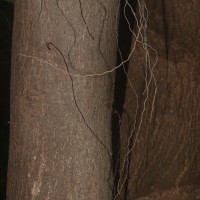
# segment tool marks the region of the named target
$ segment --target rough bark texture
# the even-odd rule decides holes
[[[174,0],[157,0],[155,1],[146,1],[149,13],[147,30],[148,42],[158,53],[158,62],[153,71],[157,85],[157,93],[152,112],[152,104],[154,96],[155,86],[153,77],[149,89],[145,91],[146,85],[145,79],[146,75],[145,58],[145,53],[144,49],[140,43],[137,44],[136,49],[131,59],[129,67],[129,78],[136,92],[137,98],[129,83],[127,86],[126,99],[122,121],[121,132],[121,163],[123,162],[128,149],[128,138],[132,130],[133,136],[129,145],[132,150],[126,160],[125,167],[121,174],[122,178],[120,184],[125,183],[120,192],[119,199],[136,199],[140,197],[141,200],[158,199],[200,199],[200,193],[200,118],[199,112],[200,106],[200,73],[199,68],[200,60],[199,56],[200,42],[199,38],[200,34],[200,24],[198,15],[200,7],[200,2],[195,0],[190,1],[184,0],[172,1]],[[150,68],[155,61],[155,54],[150,47],[148,47],[151,59]],[[147,83],[152,75],[151,74],[149,67],[147,67]]]
[[[101,73],[115,66],[116,54],[116,37],[115,30],[118,1],[114,0],[105,1],[57,0],[48,1],[30,0],[23,1],[15,0],[15,7],[12,61],[11,94],[11,126],[7,196],[7,200],[39,200],[43,199],[54,200],[84,200],[88,199],[99,200],[111,199],[112,192],[111,188],[112,184],[111,163],[111,119],[113,88],[113,74],[107,74],[103,76],[88,77],[69,75],[68,72],[82,75],[87,74]]]

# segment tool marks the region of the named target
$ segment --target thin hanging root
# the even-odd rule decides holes
[[[129,55],[128,60],[129,62],[130,57],[134,52],[137,43],[141,45],[143,47],[145,54],[144,56],[145,60],[145,83],[146,87],[143,93],[143,95],[147,95],[146,96],[143,102],[143,108],[141,112],[141,116],[138,123],[136,120],[136,117],[138,114],[139,99],[135,89],[130,80],[127,73],[126,73],[129,85],[134,94],[136,99],[136,111],[134,119],[134,125],[129,135],[127,143],[128,150],[122,162],[122,166],[120,170],[119,180],[117,186],[118,187],[114,190],[117,191],[117,192],[114,198],[115,200],[120,195],[123,187],[128,178],[129,173],[128,168],[129,164],[129,157],[135,146],[140,133],[140,130],[142,125],[143,119],[143,115],[146,109],[146,103],[149,98],[149,89],[151,81],[153,80],[155,86],[150,117],[150,121],[151,121],[157,90],[157,86],[155,77],[153,73],[153,71],[157,63],[158,59],[157,50],[152,47],[152,46],[148,44],[147,35],[148,10],[144,1],[142,0],[143,1],[138,0],[138,4],[139,20],[136,15],[136,14],[131,6],[128,1],[129,0],[126,0],[124,8],[124,16],[128,24],[130,30],[132,34],[134,41],[132,49]],[[127,5],[130,8],[137,26],[137,35],[130,27],[130,23],[126,15],[126,9]],[[155,57],[156,57],[155,61],[152,65],[151,60],[151,58],[149,53],[149,49],[150,49],[155,53]],[[133,137],[133,135],[136,129],[136,121],[139,125],[137,131],[134,137]],[[150,71],[150,76],[149,80],[147,80],[148,76],[148,71]],[[124,63],[125,62],[120,63],[123,65]],[[123,175],[125,171],[125,176],[123,176]],[[135,139],[132,143],[133,138]]]

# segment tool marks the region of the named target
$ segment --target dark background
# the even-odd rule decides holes
[[[12,32],[13,10],[13,6],[12,4],[1,1],[0,2],[0,45],[1,43],[0,50],[0,200],[4,200],[6,195],[6,178],[7,170],[8,154],[9,132],[9,94],[10,82],[11,50],[11,44]]]

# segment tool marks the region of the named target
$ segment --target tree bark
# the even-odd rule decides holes
[[[118,5],[118,1],[114,0],[107,1],[75,0],[66,1],[62,0],[47,1],[29,0],[25,1],[15,0],[15,6],[11,82],[11,125],[9,159],[7,195],[7,200],[39,200],[43,199],[54,200],[97,199],[101,200],[112,199],[111,147],[111,119],[114,75],[110,73],[99,76],[86,76],[104,72],[114,67],[116,58],[116,20]]]
[[[200,7],[200,2],[195,0],[189,1],[158,0],[156,1],[146,1],[148,12],[148,26],[146,30],[148,41],[143,40],[143,44],[137,42],[135,50],[130,60],[128,76],[130,81],[127,86],[126,97],[122,119],[121,134],[121,177],[118,187],[118,199],[136,199],[140,197],[145,200],[156,199],[197,199],[200,195],[199,189],[200,185],[200,117],[199,113],[200,99],[200,87],[199,68],[200,60],[199,55],[200,43],[199,39],[200,33],[200,24],[198,14]],[[154,49],[156,49],[158,56],[158,61],[155,67],[156,53]],[[134,37],[132,47],[134,47],[135,40]],[[141,30],[145,32],[145,27]],[[151,47],[144,43],[147,42]]]

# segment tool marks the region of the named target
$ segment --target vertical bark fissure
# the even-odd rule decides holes
[[[168,50],[169,52],[168,39],[168,24],[167,20],[166,9],[165,0],[161,0],[162,5],[163,17],[163,28],[165,36],[165,40],[164,38],[165,44],[165,52],[166,60],[169,66],[169,61],[167,60],[169,60],[168,56],[169,58],[169,54]]]
[[[119,178],[119,172],[120,146],[120,131],[121,117],[123,112],[123,107],[125,100],[126,87],[127,81],[127,77],[129,61],[123,64],[123,66],[116,70],[115,80],[114,99],[113,105],[112,126],[112,141],[113,163],[112,168],[114,175],[114,185],[113,198],[114,198],[116,194],[116,190],[115,190],[118,184]],[[124,7],[127,3],[125,0],[122,0],[120,3],[119,13],[120,13],[119,19],[118,38],[117,66],[122,62],[127,59],[130,53],[131,49],[132,34],[129,28],[133,29],[135,20],[134,22],[133,16],[129,7],[126,6],[126,12],[124,12]],[[137,1],[130,1],[129,4],[133,9],[135,12],[137,4]],[[129,20],[129,26],[128,24],[125,17]],[[126,16],[124,16],[124,13],[126,13]]]

